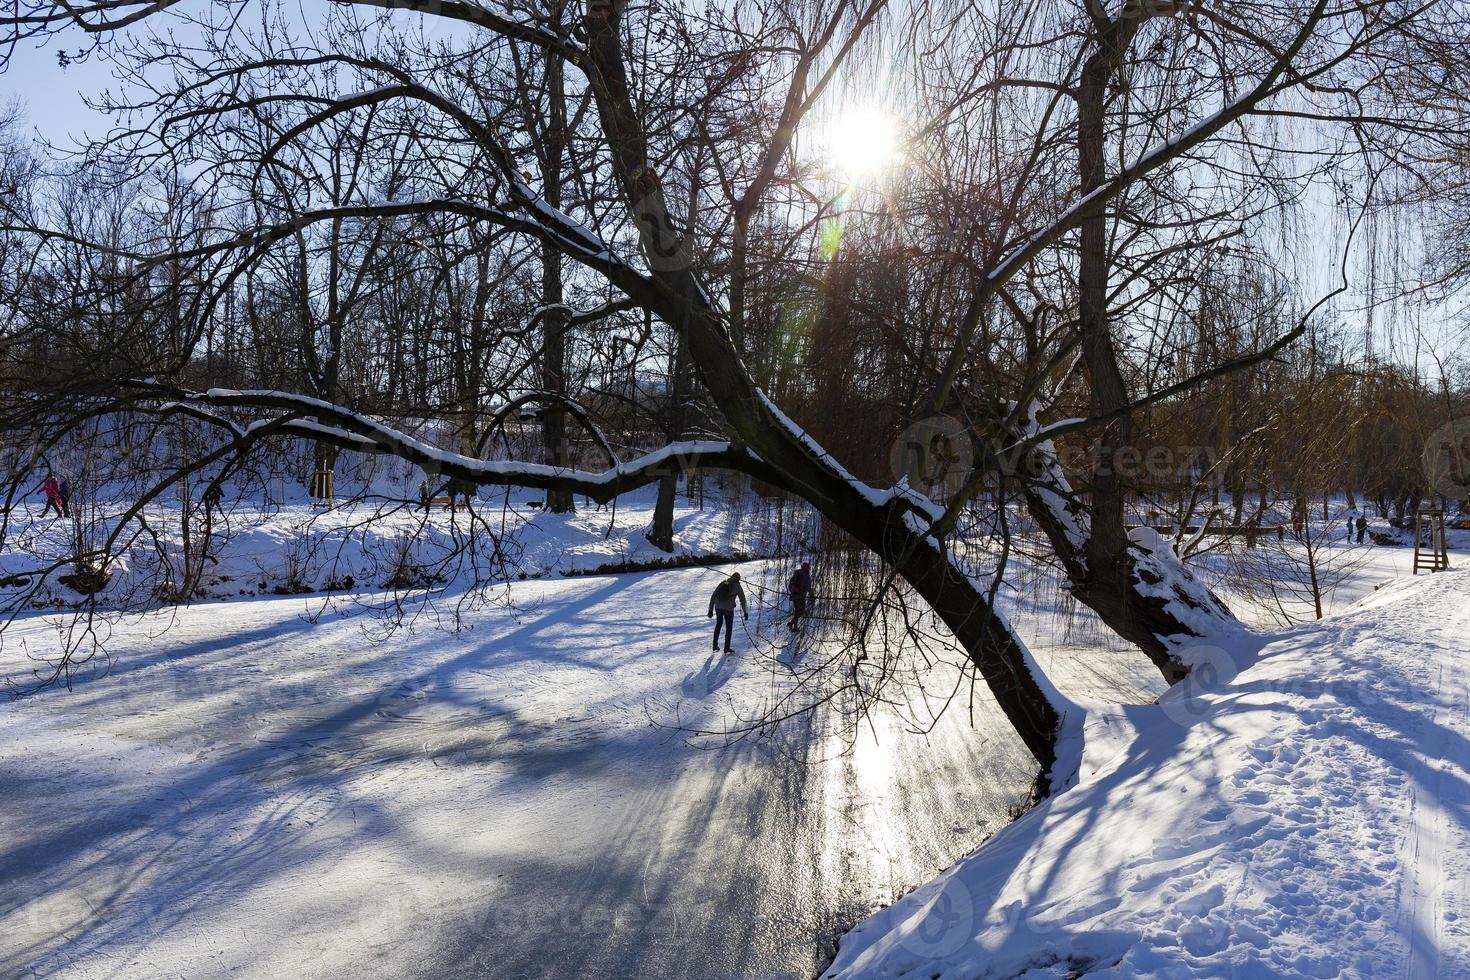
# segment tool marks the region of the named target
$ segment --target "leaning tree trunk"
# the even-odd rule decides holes
[[[1089,508],[1072,489],[1049,440],[1032,450],[1024,496],[1030,514],[1048,538],[1065,571],[1071,593],[1120,636],[1138,646],[1171,684],[1186,676],[1191,665],[1190,648],[1205,640],[1235,631],[1240,626],[1223,602],[1195,577],[1164,541],[1134,542],[1125,536],[1122,550],[1104,554],[1100,570],[1092,533],[1096,504]]]
[[[1072,708],[1041,673],[1006,620],[998,614],[970,577],[954,565],[948,554],[933,547],[932,540],[909,531],[895,533],[892,521],[872,526],[884,528],[876,540],[869,537],[863,542],[897,570],[952,632],[1040,767],[1036,797],[1044,797],[1070,779],[1076,759],[1065,760],[1065,766],[1058,766],[1058,741],[1066,714]]]
[[[983,679],[1004,714],[1041,768],[1032,795],[1039,800],[1070,782],[1080,761],[1075,752],[1062,759],[1059,754],[1059,742],[1067,723],[1080,724],[1081,711],[1051,684],[1006,620],[993,606],[981,587],[952,560],[952,556],[928,532],[928,524],[938,514],[924,514],[898,495],[877,504],[845,480],[830,481],[820,494],[801,494],[821,515],[869,549],[903,578],[951,631],[978,675]]]
[[[690,277],[676,282],[682,295],[676,303],[665,306],[687,340],[693,366],[736,433],[738,443],[750,448],[777,476],[778,484],[811,504],[820,514],[889,564],[908,582],[950,629],[1003,712],[1041,767],[1035,793],[1040,799],[1072,777],[1075,758],[1058,767],[1058,741],[1065,718],[1078,718],[1074,708],[1047,680],[1009,625],[974,581],[954,564],[927,528],[940,515],[927,513],[901,495],[885,494],[881,499],[834,463],[829,455],[815,451],[808,438],[766,400],[735,355],[729,334],[698,298],[698,286]]]
[[[891,564],[911,584],[955,634],[1004,713],[1041,766],[1037,789],[1043,794],[1051,788],[1060,729],[1070,706],[1051,685],[980,589],[949,561],[927,530],[928,522],[910,500],[891,494],[881,496],[852,477],[769,401],[750,375],[728,329],[687,260],[681,233],[672,226],[659,173],[649,165],[649,150],[622,55],[618,5],[589,5],[582,20],[587,39],[585,62],[610,150],[610,163],[618,179],[651,271],[647,279],[622,275],[618,284],[640,305],[654,312],[682,336],[699,380],[729,424],[736,444],[752,456],[765,474],[815,507],[822,515]]]

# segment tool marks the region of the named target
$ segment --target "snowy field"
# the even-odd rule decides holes
[[[1003,827],[1033,775],[1029,758],[981,693],[974,716],[954,709],[925,737],[882,715],[852,751],[797,724],[766,741],[693,741],[682,728],[722,727],[760,710],[813,649],[791,645],[764,590],[731,659],[710,656],[705,602],[726,568],[560,579],[555,570],[645,556],[638,502],[619,513],[523,514],[523,552],[547,578],[508,583],[490,604],[458,610],[452,597],[409,609],[409,626],[384,638],[374,593],[241,597],[120,620],[110,626],[111,671],[0,708],[0,882],[0,975],[95,977],[249,976],[736,977],[808,976],[823,968],[843,930],[949,867]],[[1169,758],[1155,742],[1020,823],[942,880],[966,880],[977,930],[1022,900],[1030,945],[990,931],[949,951],[962,977],[980,960],[961,958],[1000,941],[1018,970],[1050,951],[1094,963],[1131,954],[1130,968],[1171,962],[1155,941],[1166,925],[1119,945],[1167,904],[1186,929],[1190,881],[1210,898],[1218,828],[1239,828],[1243,848],[1289,819],[1229,808],[1276,787],[1323,781],[1295,774],[1285,754],[1258,763],[1236,797],[1221,795],[1242,770],[1190,776],[1183,795],[1198,810],[1163,810],[1142,767]],[[1057,608],[1051,578],[1022,573],[1008,610],[1042,663],[1072,697],[1144,705],[1163,689],[1150,665],[1075,611]],[[1311,682],[1367,669],[1375,617],[1357,613],[1286,636],[1266,651],[1301,649]],[[915,947],[877,918],[842,941],[837,969],[856,975],[897,973]],[[1341,607],[1408,573],[1412,549],[1365,548],[1335,602]],[[303,515],[291,510],[243,535],[234,559],[242,569],[272,567]],[[710,554],[744,542],[738,522],[717,511],[679,513],[684,551]],[[54,614],[35,614],[6,637],[0,673],[14,675],[55,644]],[[1243,915],[1239,933],[1202,963],[1219,965],[1252,936],[1295,950],[1317,920],[1273,933]],[[1241,715],[1244,737],[1294,729],[1265,710]],[[1212,756],[1213,707],[1177,751]],[[1083,808],[1091,792],[1140,803],[1131,817]],[[748,581],[772,586],[781,573],[773,562],[742,565]],[[1080,869],[1042,864],[1048,855],[1093,854]],[[1151,881],[1110,908],[1095,894]],[[1014,882],[993,863],[1025,858],[1028,870]],[[1341,667],[1324,637],[1354,637]],[[1223,896],[1201,923],[1235,922]],[[1393,887],[1389,869],[1353,892]],[[1105,718],[1147,719],[1163,709],[1137,708]],[[1094,895],[1093,904],[1061,904],[1061,894]],[[1103,847],[1121,836],[1140,851]],[[1109,744],[1128,744],[1121,721]],[[1288,669],[1297,655],[1262,661]]]

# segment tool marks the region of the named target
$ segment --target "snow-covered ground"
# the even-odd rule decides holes
[[[1464,663],[1470,631],[1470,571],[1456,571],[1390,584],[1339,616],[1262,639],[1258,648],[1215,652],[1216,667],[1149,706],[1091,706],[1081,781],[1009,826],[973,855],[844,936],[828,977],[1202,976],[1207,977],[1470,977],[1470,689]]]
[[[981,698],[974,730],[960,709],[925,739],[879,719],[852,755],[796,726],[774,739],[703,749],[658,723],[723,724],[791,676],[751,647],[784,653],[785,631],[756,611],[733,659],[711,657],[704,605],[724,570],[694,568],[655,573],[517,582],[513,605],[478,609],[458,634],[419,625],[374,643],[375,618],[351,603],[313,623],[302,615],[321,606],[322,597],[266,597],[207,603],[115,623],[112,673],[0,706],[0,975],[135,976],[783,976],[815,973],[836,932],[937,873],[1000,828],[1033,774],[1024,750]],[[1158,687],[1141,656],[1049,651],[1049,665],[1078,689],[1146,700]],[[50,615],[29,620],[6,643],[45,649]]]
[[[1032,778],[1030,760],[982,691],[922,737],[880,712],[850,752],[811,726],[787,725],[772,740],[693,744],[675,725],[717,728],[758,711],[794,681],[788,666],[816,652],[790,646],[763,590],[734,659],[710,656],[704,606],[722,568],[563,579],[556,572],[657,556],[642,538],[652,500],[634,497],[612,510],[558,517],[519,506],[504,512],[521,567],[543,579],[510,582],[487,604],[462,606],[455,594],[405,606],[407,628],[389,632],[375,611],[383,570],[410,534],[427,550],[452,546],[458,518],[436,513],[423,529],[408,512],[362,531],[349,510],[316,515],[301,506],[238,522],[217,574],[220,600],[106,622],[112,669],[0,709],[0,976],[244,976],[749,977],[809,975],[820,969],[840,932],[946,868],[1000,829]],[[1070,695],[1096,702],[1147,704],[1163,689],[1149,664],[1058,595],[1050,572],[1017,565],[1006,609],[1042,664]],[[712,554],[753,547],[758,521],[717,508],[680,511],[676,524],[683,553]],[[1409,572],[1411,548],[1362,548],[1332,602],[1336,609]],[[60,611],[28,614],[0,644],[0,675],[24,677],[27,655],[54,650]],[[327,542],[306,551],[309,585],[353,572],[357,592],[271,597],[301,561],[303,539]],[[31,551],[45,553],[63,525],[16,524]],[[844,965],[885,931],[878,920],[842,941]],[[775,562],[743,565],[748,582],[772,585],[783,572]],[[978,853],[984,857],[1025,831],[1013,827]]]
[[[443,584],[589,571],[605,565],[661,560],[670,557],[649,544],[644,533],[653,518],[654,487],[620,497],[617,506],[583,507],[571,515],[554,514],[538,509],[542,495],[516,490],[480,499],[473,514],[436,507],[426,515],[414,504],[366,495],[334,510],[316,510],[303,497],[281,505],[254,500],[235,501],[215,525],[216,538],[198,596],[214,598],[335,589],[374,589],[387,587],[403,564],[411,565]],[[157,586],[178,576],[159,562],[181,567],[179,509],[160,504],[144,509],[151,533],[127,535],[103,601],[114,608],[152,603]],[[0,582],[30,573],[73,553],[78,528],[70,518],[41,518],[39,506],[12,509],[8,517],[8,536],[0,550]],[[743,509],[713,498],[704,510],[681,501],[673,522],[677,556],[722,556],[760,550]],[[52,577],[36,597],[38,605],[73,605],[82,597]],[[123,499],[100,506],[111,518],[86,515],[100,527],[110,528],[129,502]]]

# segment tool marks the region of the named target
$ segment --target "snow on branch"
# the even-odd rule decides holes
[[[745,472],[776,484],[784,483],[782,476],[747,448],[736,448],[726,441],[694,440],[671,443],[627,462],[617,462],[601,472],[512,460],[484,460],[442,449],[369,416],[314,397],[272,390],[241,390],[217,388],[197,393],[142,381],[132,383],[134,388],[170,395],[160,411],[182,411],[225,428],[240,442],[259,437],[258,429],[269,425],[271,433],[319,439],[355,451],[396,456],[430,471],[481,485],[506,485],[567,490],[602,502],[673,473],[695,468],[722,468]],[[208,410],[214,408],[278,409],[287,415],[240,425]]]

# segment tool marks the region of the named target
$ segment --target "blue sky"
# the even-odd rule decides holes
[[[10,64],[0,79],[0,97],[7,102],[18,101],[24,110],[26,122],[30,129],[49,141],[63,145],[82,139],[88,131],[98,135],[108,127],[106,118],[88,108],[84,103],[83,94],[95,95],[113,83],[110,71],[103,60],[92,58],[63,69],[58,65],[57,52],[64,47],[53,40],[41,49],[30,44],[16,49]]]
[[[115,83],[110,68],[104,56],[96,55],[62,68],[58,61],[58,52],[64,50],[74,55],[89,39],[77,31],[64,31],[60,37],[46,38],[39,47],[34,41],[19,45],[12,53],[11,62],[0,79],[0,100],[21,102],[30,128],[48,141],[64,146],[84,141],[85,134],[100,135],[107,130],[111,120],[87,107],[83,96],[94,97]],[[249,3],[239,23],[248,30],[256,27],[263,16],[295,24],[299,32],[320,24],[330,13],[343,13],[325,0],[269,0],[265,3]],[[394,25],[434,40],[466,35],[478,30],[453,21],[424,16],[414,11],[394,11]],[[166,13],[147,22],[161,32],[166,31],[186,38],[201,28]],[[210,12],[201,0],[187,1],[177,9],[196,17]],[[135,26],[130,33],[133,37],[140,28]]]

